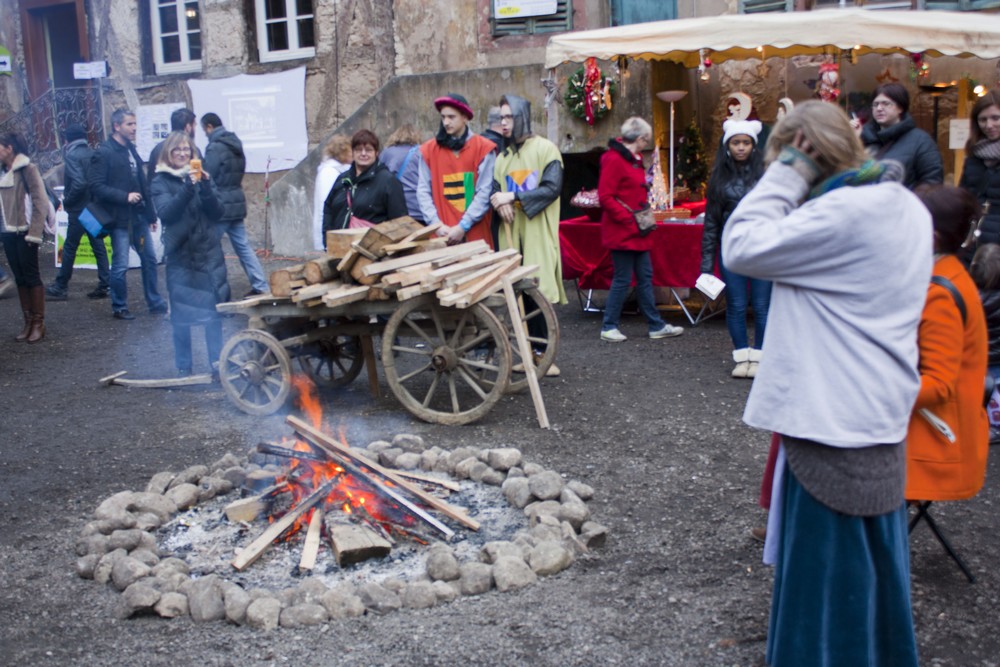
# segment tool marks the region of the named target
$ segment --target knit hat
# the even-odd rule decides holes
[[[723,145],[726,145],[732,137],[739,135],[745,135],[750,136],[756,146],[758,136],[762,129],[762,125],[760,121],[754,120],[730,120],[724,121],[723,126],[724,132]]]
[[[434,105],[439,112],[443,106],[449,106],[458,110],[469,119],[473,119],[474,114],[466,98],[460,94],[450,93],[434,100]]]
[[[68,124],[64,131],[65,141],[70,142],[86,138],[87,134],[86,130],[83,125],[76,123]]]

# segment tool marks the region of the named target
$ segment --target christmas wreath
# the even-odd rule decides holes
[[[583,119],[590,125],[594,125],[595,121],[606,116],[612,107],[612,96],[615,91],[615,82],[610,78],[604,76],[593,58],[589,58],[579,70],[569,78],[564,100],[569,111],[575,116]]]

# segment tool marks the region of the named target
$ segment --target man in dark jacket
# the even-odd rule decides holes
[[[111,116],[113,135],[98,147],[93,157],[88,175],[88,179],[95,215],[111,233],[112,255],[109,280],[114,319],[131,320],[135,317],[128,311],[126,274],[129,264],[129,247],[134,248],[140,257],[145,300],[151,314],[166,314],[167,306],[157,290],[157,269],[151,230],[156,224],[149,198],[144,165],[133,144],[137,130],[135,114],[125,109],[116,109]]]
[[[223,217],[216,227],[219,232],[220,242],[223,235],[228,233],[230,241],[250,282],[251,290],[246,296],[268,293],[269,286],[258,257],[250,244],[244,222],[247,212],[246,201],[242,186],[246,162],[241,141],[234,133],[226,130],[217,114],[208,112],[201,119],[203,129],[209,140],[205,153],[204,169],[215,183],[220,201],[224,209]]]
[[[62,251],[62,263],[54,283],[46,288],[47,299],[53,301],[67,300],[68,296],[68,284],[72,276],[77,250],[82,237],[86,234],[97,264],[98,286],[86,295],[93,299],[107,298],[109,289],[109,262],[104,241],[87,234],[79,219],[80,214],[89,201],[89,191],[87,179],[87,172],[93,153],[88,144],[85,128],[76,122],[67,126],[64,133],[66,144],[64,148],[64,188],[62,205],[68,216],[68,228]]]

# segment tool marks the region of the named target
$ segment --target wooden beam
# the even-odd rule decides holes
[[[363,271],[364,275],[369,276],[393,272],[402,268],[448,258],[464,258],[476,254],[489,251],[488,245],[482,240],[457,245],[389,260],[384,260],[365,267]]]
[[[311,516],[310,521],[304,542],[299,564],[299,570],[311,571],[314,567],[316,562],[320,541],[320,537],[323,524],[323,518],[325,513],[322,507],[317,507]]]
[[[379,558],[388,555],[391,549],[391,544],[378,534],[365,527],[349,523],[342,523],[328,520],[326,526],[332,548],[336,559],[339,566],[343,567],[373,558]]]
[[[525,372],[540,427],[546,429],[550,427],[536,372],[532,366],[534,357],[524,327],[514,325],[512,327],[525,368]],[[516,296],[513,286],[513,281],[510,276],[504,276],[502,280],[503,290],[509,313],[510,322],[520,322],[521,318]]]
[[[123,371],[100,379],[99,382],[107,386],[114,385],[129,386],[145,388],[172,388],[176,387],[212,384],[212,374],[201,374],[175,378],[153,379],[130,379],[122,377],[129,371]]]
[[[336,267],[339,262],[338,258],[328,256],[306,262],[304,266],[303,275],[307,284],[317,284],[331,281],[339,275],[337,271]]]
[[[381,466],[318,430],[294,415],[289,415],[286,419],[286,423],[290,424],[294,430],[314,445],[342,459],[347,458],[371,470],[390,481],[421,502],[473,530],[479,530],[480,524],[469,516],[465,510],[455,507],[411,484],[398,474]]]

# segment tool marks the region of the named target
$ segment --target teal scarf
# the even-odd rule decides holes
[[[902,182],[902,166],[890,161],[880,162],[870,159],[865,162],[857,169],[840,172],[822,181],[812,188],[807,199],[814,199],[838,188],[848,186],[859,186],[883,182]]]

